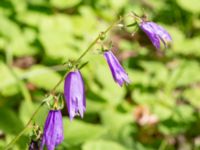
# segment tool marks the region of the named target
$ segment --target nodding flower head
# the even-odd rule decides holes
[[[126,83],[126,84],[130,83],[130,79],[129,81],[128,75],[123,68],[116,57],[114,55],[112,52],[113,51],[105,51],[104,54],[104,56],[108,64],[111,71],[113,77],[115,81],[116,82],[121,86]]]
[[[149,38],[153,44],[157,49],[160,49],[160,40],[164,45],[166,47],[168,46],[166,45],[172,41],[172,39],[169,33],[162,27],[153,22],[142,21],[139,25],[140,27],[146,34]]]
[[[60,144],[63,141],[64,137],[63,132],[63,128],[62,115],[60,110],[50,110],[47,117],[44,128],[42,140],[40,148],[40,150],[42,150],[44,147],[45,144],[48,150],[54,150],[56,146]]]
[[[81,114],[79,115],[83,118],[85,110],[86,110],[86,104],[85,95],[84,84],[80,71],[77,70],[69,72],[65,79],[64,88],[64,94],[67,106],[70,119],[72,121],[75,116]]]

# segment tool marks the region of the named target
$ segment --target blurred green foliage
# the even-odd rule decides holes
[[[65,71],[58,71],[50,66],[64,63],[67,59],[76,59],[99,32],[103,30],[114,20],[133,11],[140,15],[144,13],[152,20],[160,24],[167,29],[172,36],[173,42],[171,47],[161,52],[156,51],[144,33],[140,31],[133,36],[130,35],[136,29],[132,28],[112,31],[110,35],[106,37],[108,41],[112,40],[118,57],[127,71],[132,81],[129,86],[120,88],[113,80],[108,67],[102,55],[98,55],[95,49],[100,48],[98,44],[84,59],[90,63],[81,70],[86,84],[87,106],[86,114],[83,120],[77,118],[71,123],[67,117],[66,109],[63,109],[65,140],[57,149],[82,150],[171,150],[179,149],[184,150],[200,150],[200,144],[200,46],[200,5],[199,0],[103,0],[7,0],[0,0],[0,104],[0,149],[9,143],[24,126],[37,106],[63,75]],[[30,141],[28,132],[15,144],[13,150],[26,149]],[[42,126],[45,120],[48,109],[44,107],[34,121]],[[56,91],[63,92],[62,84]],[[125,20],[126,24],[131,20]]]

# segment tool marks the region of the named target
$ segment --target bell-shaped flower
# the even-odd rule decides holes
[[[81,75],[80,71],[76,70],[74,71],[69,72],[65,79],[64,88],[64,94],[67,106],[70,119],[72,121],[75,116],[80,114],[81,118],[83,118],[86,107],[85,92],[83,79]]]
[[[166,45],[172,41],[172,39],[169,33],[162,27],[153,22],[142,21],[139,25],[140,27],[146,34],[149,38],[153,44],[157,49],[160,49],[160,40],[164,45],[166,47],[168,46]]]
[[[116,82],[121,86],[126,83],[126,84],[130,83],[130,81],[128,77],[128,75],[123,68],[116,57],[114,55],[112,52],[113,51],[105,51],[104,54],[104,56],[106,59],[110,69],[113,77],[115,81]]]
[[[63,140],[64,139],[63,130],[63,126],[62,115],[60,110],[50,110],[47,117],[44,127],[43,135],[41,144],[40,149],[41,150],[45,147],[43,146],[46,145],[47,149],[50,150],[54,150],[56,146],[60,144]]]

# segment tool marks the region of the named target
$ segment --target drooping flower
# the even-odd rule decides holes
[[[83,118],[84,113],[86,109],[85,91],[84,86],[83,78],[82,77],[80,71],[76,70],[74,71],[69,72],[65,79],[64,88],[64,92],[65,98],[67,105],[69,116],[71,121],[72,120],[75,116],[80,114],[81,118]]]
[[[106,59],[110,69],[113,77],[115,81],[116,82],[121,86],[126,83],[126,84],[130,83],[130,81],[128,77],[128,75],[123,68],[116,57],[114,55],[112,52],[113,51],[105,51],[104,54],[104,56]]]
[[[153,44],[157,49],[160,49],[160,40],[164,45],[166,47],[168,46],[166,45],[172,41],[172,39],[169,33],[162,27],[153,22],[142,21],[139,25],[140,27],[146,34],[149,38]]]
[[[44,128],[42,140],[40,148],[40,150],[42,150],[44,147],[45,144],[48,150],[54,150],[56,146],[60,144],[63,141],[64,137],[63,132],[63,128],[62,115],[60,110],[50,110],[47,117]]]

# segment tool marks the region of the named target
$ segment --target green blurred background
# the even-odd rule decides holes
[[[63,112],[65,140],[57,149],[77,150],[81,149],[86,150],[200,150],[200,144],[200,22],[200,0],[194,0],[0,0],[0,149],[10,142],[21,130],[27,122],[33,112],[46,95],[64,74],[65,70],[58,71],[56,67],[51,67],[61,64],[67,60],[77,58],[97,35],[116,19],[127,14],[132,11],[140,15],[146,14],[148,18],[163,26],[171,35],[173,39],[173,45],[161,53],[156,51],[144,33],[139,30],[134,36],[130,35],[135,31],[134,27],[126,29],[115,29],[106,38],[107,42],[113,41],[115,53],[127,71],[132,82],[129,86],[121,88],[114,82],[108,67],[102,55],[99,55],[96,49],[100,48],[99,44],[83,59],[90,62],[81,70],[86,84],[87,106],[86,114],[83,120],[78,117],[69,123],[66,107]],[[13,150],[26,150],[30,141],[28,132],[14,145]],[[42,126],[49,109],[45,105],[35,119],[36,123]],[[63,92],[63,85],[61,85],[56,92]],[[125,20],[126,25],[132,21]]]

